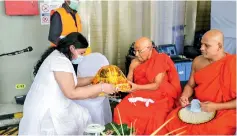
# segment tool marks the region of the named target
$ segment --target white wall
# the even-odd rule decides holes
[[[11,52],[23,49],[29,46],[33,46],[33,51],[29,53],[26,53],[13,56],[8,56],[0,57],[0,103],[11,103],[15,102],[14,96],[19,95],[26,94],[32,82],[31,77],[31,73],[34,65],[39,58],[43,52],[49,45],[47,41],[48,33],[49,26],[42,26],[40,23],[40,16],[7,16],[5,13],[4,1],[0,1],[0,54],[5,53]],[[22,90],[15,89],[15,84],[20,84],[26,84],[26,88]]]
[[[224,45],[225,51],[232,54],[236,54],[236,1],[212,1],[211,6],[211,28],[213,29],[217,29],[221,30],[224,34]],[[221,9],[223,10],[220,10]]]

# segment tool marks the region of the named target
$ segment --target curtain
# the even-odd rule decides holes
[[[149,38],[154,41],[156,45],[167,44],[177,44],[178,51],[181,51],[183,40],[184,12],[185,14],[185,2],[179,1],[80,1],[79,11],[82,21],[83,29],[83,33],[87,38],[89,42],[91,48],[93,52],[99,52],[105,55],[108,59],[110,63],[119,66],[123,71],[125,66],[125,57],[131,44],[140,37],[145,36]]]
[[[186,4],[185,22],[186,27],[185,28],[185,45],[193,45],[194,42],[195,32],[206,31],[210,29],[210,22],[211,4],[211,0],[207,0],[205,1],[187,1]]]
[[[183,50],[184,34],[184,24],[185,12],[185,8],[186,2],[184,1],[152,1],[151,3],[152,7],[151,9],[152,23],[151,28],[152,38],[155,42],[157,45],[168,44],[175,44],[177,49],[178,53],[181,54]]]
[[[185,31],[185,40],[184,44],[187,45],[193,45],[194,41],[195,32],[196,24],[197,8],[197,1],[187,1],[186,4],[185,20],[185,26],[186,24]]]

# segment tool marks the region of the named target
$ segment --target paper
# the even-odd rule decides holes
[[[40,13],[41,25],[49,25],[50,23],[50,14],[51,10],[56,9],[60,7],[61,7],[61,6],[63,2],[42,2],[44,3],[40,3]]]
[[[188,106],[187,107],[188,110],[192,112],[201,112],[200,101],[198,99],[194,99],[190,102],[192,103]]]

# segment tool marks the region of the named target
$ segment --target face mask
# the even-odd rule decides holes
[[[78,55],[78,57],[77,58],[72,60],[73,65],[74,64],[78,64],[83,60],[84,56]]]
[[[73,1],[70,1],[69,7],[74,10],[77,10],[79,5],[79,1],[71,0]]]

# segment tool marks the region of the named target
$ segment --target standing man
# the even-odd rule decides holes
[[[49,32],[48,39],[51,43],[51,46],[56,47],[58,43],[59,40],[63,38],[70,33],[75,32],[82,32],[82,28],[81,19],[78,13],[77,14],[77,10],[79,6],[79,0],[65,0],[65,1],[62,5],[62,7],[56,9],[51,11],[50,26]],[[77,71],[77,67],[80,59],[75,59],[77,60],[73,61],[73,66],[75,70],[76,71]],[[86,49],[85,56],[91,52],[90,47]]]
[[[57,46],[58,41],[63,38],[67,35],[72,32],[82,32],[82,28],[81,21],[79,14],[77,13],[77,9],[79,5],[79,1],[77,0],[65,0],[65,1],[62,5],[62,7],[56,9],[51,11],[50,26],[49,32],[48,39],[51,43],[51,46]]]

